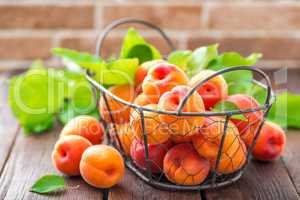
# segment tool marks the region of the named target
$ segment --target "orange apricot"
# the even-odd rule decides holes
[[[163,143],[167,141],[169,139],[170,135],[168,130],[164,123],[161,123],[159,119],[159,114],[154,112],[148,111],[144,111],[144,118],[145,132],[147,136],[147,142],[150,144],[154,144]],[[136,111],[134,111],[133,113],[132,111],[130,125],[131,126],[135,136],[141,141],[144,141],[143,133],[142,124],[140,113]],[[144,107],[146,108],[157,110],[157,105],[153,104],[148,105]]]
[[[218,166],[216,166],[216,163],[221,144],[222,139],[224,134],[224,128],[225,122],[224,118],[218,117],[210,117],[205,119],[205,126],[199,130],[199,133],[194,136],[193,140],[193,144],[198,153],[210,161],[212,169],[222,174],[228,174],[234,172],[239,169],[245,164],[246,158],[246,148],[244,143],[240,138],[238,130],[234,124],[230,120],[228,123],[227,128],[220,159]]]
[[[227,98],[228,94],[228,87],[226,82],[222,75],[219,75],[207,81],[197,89],[198,94],[199,93],[203,100],[206,109],[209,110],[218,102]],[[202,81],[203,81],[209,76],[215,73],[215,71],[211,70],[203,70],[198,73],[198,74],[191,78],[189,85],[192,87],[194,87]]]
[[[190,143],[182,143],[173,147],[169,150],[164,158],[163,169],[164,167],[164,172],[168,180],[174,183],[182,185],[197,185],[201,183],[205,180],[209,173],[210,165],[209,161],[202,157],[197,152]]]
[[[286,136],[284,131],[281,127],[274,123],[269,121],[266,121],[262,127],[262,128],[259,134],[252,152],[253,157],[257,159],[257,160],[266,161],[271,161],[277,159],[282,154],[286,144]]]
[[[80,162],[80,173],[83,179],[89,184],[95,187],[100,188],[108,188],[113,186],[117,184],[121,180],[124,175],[125,171],[125,167],[123,159],[120,153],[114,148],[110,146],[106,145],[95,145],[90,147],[83,153],[82,158]]]
[[[263,112],[261,111],[254,111],[256,112],[245,113],[244,116],[247,120],[237,119],[232,119],[232,121],[237,127],[241,136],[241,137],[247,146],[250,146],[256,133],[260,123],[263,118]],[[253,109],[259,107],[259,103],[256,100],[256,99],[250,96],[243,94],[237,94],[229,96],[228,95],[227,101],[228,101],[234,104],[241,110],[249,109]]]
[[[89,116],[82,115],[74,118],[67,123],[64,127],[60,135],[61,137],[69,135],[78,135],[83,137],[89,140],[93,145],[98,144],[99,144],[103,141],[104,133],[105,131],[103,126],[96,118]]]
[[[161,95],[178,85],[185,85],[188,83],[188,79],[186,75],[181,69],[174,65],[167,63],[160,63],[150,68],[142,84],[142,89],[144,94],[149,98],[154,101],[158,101]]]
[[[177,135],[192,135],[196,133],[197,129],[203,125],[204,121],[204,117],[200,116],[190,117],[192,116],[179,116],[173,115],[160,114],[159,119],[163,122],[167,124],[172,134]],[[164,93],[161,97],[158,104],[159,109],[163,111],[178,111],[180,104],[186,95],[187,95],[191,88],[188,86],[181,85],[175,87],[170,91]],[[195,91],[188,99],[186,103],[183,107],[183,112],[194,112],[199,113],[205,111],[204,105],[201,96]]]
[[[125,123],[129,122],[130,118],[130,107],[115,100],[110,97],[110,96],[106,95],[107,101],[109,106],[109,110],[106,104],[103,95],[100,99],[99,106],[99,111],[101,116],[107,123],[111,123],[112,121],[117,124]],[[128,84],[124,84],[126,85],[120,85],[114,86],[110,88],[109,89],[110,92],[120,98],[128,102],[133,102],[135,96],[135,92],[134,87]],[[110,114],[111,112],[113,120],[111,118]],[[109,111],[110,108],[110,113]]]
[[[88,140],[80,136],[76,135],[70,135],[60,138],[56,143],[54,149],[52,153],[52,162],[55,167],[61,172],[67,175],[72,176],[76,176],[80,174],[79,168],[81,157],[83,153],[86,149],[92,145]]]

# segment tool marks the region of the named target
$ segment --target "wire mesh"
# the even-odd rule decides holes
[[[132,101],[137,97],[134,93],[125,100],[112,92],[91,78],[89,71],[86,75],[87,79],[101,94],[99,110],[107,129],[107,136],[109,143],[115,146],[123,155],[127,167],[140,178],[149,184],[160,189],[175,190],[199,190],[219,187],[233,183],[241,177],[243,171],[251,157],[251,152],[272,103],[273,95],[269,79],[265,73],[253,66],[239,66],[219,70],[188,90],[188,91],[180,101],[176,110],[162,110],[155,106],[148,106],[138,105]],[[266,84],[254,80],[253,84],[265,90],[266,94],[264,104],[242,110],[191,112],[191,109],[186,109],[198,88],[214,77],[235,71],[246,71],[257,73]],[[103,41],[110,31],[119,25],[130,22],[141,23],[155,29],[164,36],[173,50],[173,45],[163,31],[156,26],[140,20],[132,19],[122,19],[111,24],[99,38],[96,51],[97,56],[101,49]],[[243,115],[246,120],[240,120],[234,116]],[[167,152],[177,150],[172,157]],[[178,149],[171,148],[177,143]]]

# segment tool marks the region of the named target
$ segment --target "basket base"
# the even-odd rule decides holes
[[[214,184],[213,184],[208,180],[207,180],[203,183],[199,185],[187,186],[174,184],[168,181],[163,181],[165,182],[154,180],[156,179],[150,179],[141,171],[135,166],[131,160],[126,160],[125,163],[126,167],[142,180],[148,184],[158,189],[164,190],[175,191],[197,191],[222,187],[228,185],[229,185],[237,181],[241,176],[243,171],[241,170],[232,174],[228,175],[223,175],[225,176],[221,178],[225,180],[219,180]]]

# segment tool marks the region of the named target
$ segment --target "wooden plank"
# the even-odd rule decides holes
[[[74,200],[78,199],[102,199],[102,191],[88,186],[80,177],[70,178],[66,177],[67,183],[69,187],[66,192],[60,192],[53,195],[44,196],[32,193],[29,192],[29,189],[38,178],[46,174],[53,173],[57,173],[51,162],[51,153],[58,136],[61,127],[57,127],[57,128],[41,135],[25,137],[21,130],[18,134],[17,139],[11,153],[0,179],[0,199],[6,200],[19,199],[26,199],[30,200],[37,199],[70,199]],[[80,187],[76,188],[77,184]]]
[[[113,200],[142,200],[140,199],[147,200],[161,199],[168,200],[201,200],[201,197],[199,192],[173,192],[156,189],[146,184],[127,169],[125,175],[125,176],[121,182],[117,185],[110,189],[108,199]]]
[[[300,131],[298,130],[299,131],[293,130],[295,131],[289,131],[287,135],[287,145],[284,153],[283,158],[284,163],[288,170],[288,172],[297,191],[300,196],[300,193],[300,145]]]
[[[9,86],[8,78],[9,74],[0,74],[0,139],[0,171],[0,175],[2,171],[11,149],[13,142],[14,144],[16,134],[18,129],[18,124],[11,111],[8,104],[8,84]]]
[[[232,185],[221,188],[214,190],[207,190],[205,193],[207,200],[228,199],[250,200],[254,199],[271,200],[295,200],[300,199],[296,191],[283,164],[282,159],[274,162],[268,163],[264,163],[253,161],[250,164],[245,170],[244,174],[241,179]]]

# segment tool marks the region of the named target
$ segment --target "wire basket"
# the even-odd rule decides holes
[[[272,103],[273,95],[269,78],[264,72],[253,66],[240,66],[222,69],[211,75],[190,89],[180,101],[178,107],[178,111],[164,111],[156,108],[138,105],[120,98],[112,93],[103,86],[91,78],[91,75],[87,72],[86,77],[93,87],[101,92],[100,99],[108,112],[108,117],[102,119],[107,131],[106,132],[109,143],[118,148],[124,158],[127,168],[148,184],[160,189],[171,190],[181,190],[185,191],[200,190],[228,185],[238,180],[241,176],[251,157],[251,151],[254,146],[258,136]],[[203,84],[216,76],[234,71],[242,71],[244,70],[251,71],[260,76],[265,84],[253,79],[253,83],[259,87],[264,89],[266,93],[264,104],[256,107],[242,110],[235,110],[216,112],[211,111],[199,112],[185,112],[184,109],[193,95]],[[200,167],[201,163],[194,162],[192,158],[194,154],[192,150],[186,150],[187,153],[180,157],[172,159],[162,166],[163,159],[166,153],[176,140],[172,142],[167,141],[160,144],[156,144],[154,134],[160,131],[162,133],[169,133],[173,135],[180,130],[183,136],[176,137],[188,139],[189,143],[183,143],[182,148],[190,149],[188,144],[192,144],[200,149],[204,149],[204,153],[210,149],[215,148],[217,149],[208,161],[210,166],[208,170],[206,166]],[[113,22],[106,27],[98,39],[96,50],[96,56],[100,54],[103,42],[110,31],[122,24],[131,23],[138,23],[149,27],[160,33],[170,47],[171,50],[175,50],[174,46],[171,41],[160,28],[148,22],[142,20],[129,18],[125,18]],[[244,115],[248,120],[244,130],[252,134],[251,141],[246,147],[239,134],[235,134],[236,127],[232,121],[233,117],[239,115]],[[160,115],[174,119],[171,123],[160,122]],[[132,134],[134,131],[139,133],[140,142],[132,142],[132,136],[138,134]],[[140,162],[133,159],[131,155],[136,152],[139,152]],[[130,117],[130,122],[125,124],[120,123],[120,119],[126,118]],[[111,107],[116,105],[123,109],[116,112]],[[200,134],[201,138],[196,141],[194,134],[196,132]],[[249,119],[254,115],[260,116],[254,121]],[[181,129],[181,125],[187,123],[186,129]],[[202,120],[207,122],[204,124],[198,123]],[[196,183],[204,177],[200,184]],[[206,152],[208,156],[212,152]],[[128,151],[128,144],[130,148]]]

